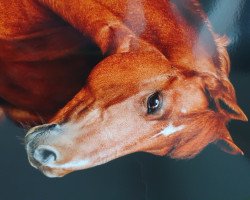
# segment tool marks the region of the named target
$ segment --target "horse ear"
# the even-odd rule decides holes
[[[203,79],[204,81],[205,79],[205,93],[208,99],[210,109],[212,109],[219,113],[224,115],[227,119],[231,119],[244,121],[248,121],[247,117],[238,105],[236,99],[236,97],[234,89],[232,85],[229,81],[228,79],[222,79],[220,80],[214,77],[208,76]]]
[[[219,108],[224,114],[230,117],[230,119],[232,119],[244,121],[248,121],[247,117],[241,109],[237,104],[235,100],[229,98],[223,97],[219,97],[217,101],[218,102]]]
[[[230,135],[228,131],[226,131],[219,139],[216,143],[220,148],[222,150],[227,153],[233,154],[234,155],[239,154],[244,155],[243,151],[235,144]]]

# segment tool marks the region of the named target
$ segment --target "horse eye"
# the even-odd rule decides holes
[[[159,93],[160,92],[157,92],[148,97],[147,104],[147,113],[150,114],[155,114],[160,108],[162,103],[161,101],[161,97]]]

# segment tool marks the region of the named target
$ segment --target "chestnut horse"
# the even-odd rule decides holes
[[[180,0],[176,1],[160,0],[86,0],[82,1],[74,0],[2,0],[0,4],[0,97],[1,106],[5,114],[18,123],[41,124],[30,129],[25,138],[26,148],[30,164],[50,177],[59,177],[76,170],[92,167],[133,152],[143,151],[158,155],[168,155],[174,158],[191,158],[209,144],[218,140],[224,140],[230,153],[243,153],[232,140],[225,125],[232,119],[247,121],[246,117],[237,104],[234,89],[228,78],[230,67],[230,61],[226,50],[227,38],[219,36],[215,33],[198,0]]]

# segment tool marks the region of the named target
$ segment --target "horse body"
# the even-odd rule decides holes
[[[101,56],[99,49],[84,36],[46,9],[30,3],[33,1],[12,1],[12,3],[4,1],[0,3],[1,14],[0,37],[0,95],[1,103],[7,115],[17,122],[28,123],[26,124],[42,123],[41,118],[46,121],[68,102],[83,86],[86,78],[92,67],[100,60]]]
[[[31,164],[41,170],[48,176],[62,176],[72,171],[94,166],[124,155],[138,151],[144,151],[159,155],[167,154],[175,158],[184,158],[193,157],[208,144],[220,139],[227,142],[233,153],[242,152],[233,142],[226,128],[226,123],[231,119],[246,120],[246,116],[237,105],[233,87],[228,79],[229,67],[229,59],[225,48],[226,44],[225,38],[217,36],[213,31],[207,18],[198,2],[184,0],[173,2],[161,0],[155,1],[110,1],[87,0],[82,2],[76,0],[70,1],[41,0],[27,1],[14,2],[13,7],[6,7],[4,3],[0,3],[0,7],[13,12],[20,3],[24,6],[19,17],[11,20],[9,24],[2,23],[0,29],[2,54],[0,67],[1,77],[0,96],[4,100],[3,109],[13,120],[30,122],[38,119],[37,113],[47,120],[47,124],[32,128],[26,136],[26,147]],[[24,12],[30,21],[20,20]],[[88,55],[92,50],[94,54]],[[17,43],[21,48],[16,48]]]
[[[32,121],[37,123],[41,123],[40,117],[47,121],[75,95],[83,86],[90,71],[103,57],[99,51],[99,47],[94,45],[89,38],[79,32],[71,26],[62,20],[47,8],[32,1],[21,1],[17,2],[13,1],[13,4],[2,2],[0,7],[2,8],[1,17],[2,21],[7,23],[2,23],[1,32],[1,67],[0,65],[1,83],[0,92],[3,106],[10,117],[15,121],[28,123]],[[195,44],[192,38],[198,36],[197,30],[190,29],[186,21],[180,18],[177,8],[170,4],[160,0],[158,4],[147,1],[143,2],[139,1],[134,2],[118,1],[105,1],[105,6],[118,17],[117,21],[124,23],[136,38],[140,38],[160,50],[173,64],[187,68],[194,68],[201,65],[195,61],[193,54]],[[196,54],[201,62],[201,57],[205,55],[204,50],[202,56]],[[9,15],[15,12],[19,16]],[[152,13],[158,14],[152,18]],[[207,62],[210,59],[202,59]],[[208,63],[206,66],[214,66]],[[122,39],[127,36],[121,36]],[[210,68],[211,71],[216,69]]]

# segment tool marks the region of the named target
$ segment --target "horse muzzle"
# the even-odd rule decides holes
[[[25,144],[28,157],[30,164],[34,167],[38,169],[43,168],[41,167],[52,165],[52,164],[57,162],[60,158],[60,153],[56,148],[49,144],[49,140],[51,136],[52,135],[59,134],[60,132],[60,125],[56,124],[47,124],[39,126],[33,128],[29,131],[25,137]]]

